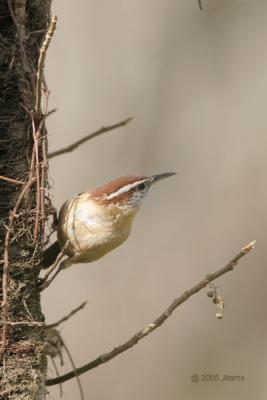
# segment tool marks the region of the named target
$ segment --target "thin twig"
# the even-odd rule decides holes
[[[85,302],[84,302],[74,309],[67,315],[62,318],[58,321],[52,324],[48,325],[47,324],[47,328],[54,328],[66,321],[68,320],[79,311],[83,309],[86,306],[87,302],[86,300]]]
[[[44,112],[43,118],[46,119],[51,115],[59,110],[55,108],[54,109],[50,109],[52,110],[46,112],[45,114]],[[31,111],[21,102],[18,104],[30,115],[31,115]]]
[[[45,118],[47,118],[54,113],[58,111],[58,109],[57,108],[53,108],[55,109],[51,109],[49,112],[48,110],[45,116]]]
[[[5,321],[1,320],[0,323],[0,325],[2,325],[6,324],[12,326],[35,326],[46,327],[46,324],[44,322],[34,321]]]
[[[36,131],[34,119],[32,113],[32,125],[33,135],[34,145],[33,150],[35,154],[35,158],[36,162],[35,161],[36,187],[36,212],[34,228],[34,242],[36,242],[38,237],[39,230],[39,226],[40,202],[40,175],[39,154],[39,140],[40,134],[39,127],[37,131]]]
[[[46,223],[45,222],[45,185],[47,174],[47,167],[48,167],[46,155],[46,138],[43,138],[42,141],[42,152],[43,160],[41,164],[41,189],[40,187],[41,193],[41,214],[42,224]]]
[[[101,355],[94,360],[75,370],[61,376],[46,381],[47,386],[51,386],[57,384],[62,383],[86,372],[108,361],[134,346],[142,339],[161,326],[171,315],[174,310],[186,301],[192,296],[197,293],[219,277],[232,270],[237,265],[239,260],[254,248],[255,240],[241,249],[241,251],[229,262],[225,266],[214,273],[208,275],[202,280],[190,289],[186,291],[179,297],[175,299],[161,315],[152,322],[139,331],[123,344],[116,347],[109,352]]]
[[[84,143],[104,133],[126,125],[134,118],[130,117],[129,117],[113,125],[107,126],[105,128],[105,126],[90,134],[82,138],[68,146],[50,153],[48,153],[48,158],[50,159],[59,155],[65,154],[66,153],[71,152]]]
[[[51,361],[52,363],[57,377],[59,376],[59,372],[55,361],[54,360],[52,356],[50,356]],[[63,396],[63,393],[62,384],[59,384],[59,388],[60,398],[64,397]]]
[[[38,66],[36,78],[36,94],[35,111],[37,115],[41,115],[41,102],[42,94],[43,74],[45,61],[46,53],[50,44],[52,38],[56,28],[57,20],[57,16],[53,16],[43,44],[40,50],[40,53],[38,61]]]
[[[12,20],[16,28],[18,36],[20,48],[20,52],[24,68],[27,74],[29,75],[32,87],[32,90],[34,90],[35,85],[31,69],[28,60],[26,52],[24,45],[24,42],[26,37],[25,33],[26,11],[26,5],[27,1],[23,0],[17,3],[15,8],[16,12],[14,10],[12,6],[12,1],[8,0],[8,6]]]
[[[47,179],[48,162],[47,161],[47,133],[45,125],[43,127],[44,134],[41,138],[42,157],[41,170],[41,189],[40,187],[41,193],[41,217],[43,226],[44,226],[45,220],[45,183]],[[49,92],[50,91],[46,91],[45,94],[45,105],[44,116],[47,117],[48,108]]]
[[[3,274],[2,285],[3,299],[2,304],[3,322],[4,320],[2,331],[2,342],[1,353],[4,353],[8,344],[8,314],[9,310],[8,295],[9,273],[10,264],[9,263],[9,247],[12,229],[14,221],[17,216],[18,210],[22,201],[27,194],[31,186],[35,182],[36,178],[33,176],[33,172],[35,161],[35,154],[33,151],[32,155],[30,173],[28,180],[19,195],[16,203],[13,209],[9,215],[9,224],[7,228],[6,233],[4,244],[4,259]]]
[[[29,316],[31,322],[35,322],[34,318],[31,313],[28,306],[26,301],[24,300],[23,299],[23,304],[26,311],[28,315],[28,318]]]
[[[11,178],[10,178],[0,175],[0,180],[2,180],[12,183],[20,185],[25,185],[25,182],[21,181]]]
[[[36,211],[34,229],[34,242],[37,241],[40,228],[40,213],[42,210],[42,185],[44,186],[45,182],[40,175],[40,165],[43,164],[39,162],[39,144],[40,138],[42,141],[41,133],[44,127],[45,119],[43,115],[40,121],[39,120],[39,125],[37,130],[36,130],[34,118],[33,113],[29,111],[31,117],[32,123],[33,138],[34,144],[33,146],[34,164],[32,163],[30,171],[31,171],[31,175],[35,173],[36,177]],[[35,166],[35,171],[33,170]]]
[[[2,325],[6,324],[12,326],[41,326],[46,328],[47,329],[55,328],[56,327],[64,322],[68,320],[78,312],[83,309],[86,305],[88,301],[84,302],[74,309],[67,315],[62,318],[58,321],[52,324],[48,325],[44,322],[38,321],[31,320],[33,321],[8,321],[0,320],[0,325]],[[27,307],[27,311],[29,314],[29,311]]]
[[[18,210],[21,203],[23,199],[26,195],[31,186],[35,180],[35,176],[34,178],[31,174],[28,180],[21,192],[13,209],[10,213],[9,218],[9,226],[7,227],[4,244],[4,260],[3,273],[2,286],[3,298],[2,305],[3,319],[2,338],[2,342],[1,353],[5,352],[8,342],[8,317],[9,319],[8,313],[9,309],[8,298],[9,269],[9,246],[13,223],[17,215]]]
[[[36,30],[28,33],[26,37],[27,40],[30,36],[38,34],[42,34],[46,32],[48,30],[46,29],[39,29],[41,30]]]
[[[201,11],[203,10],[202,0],[198,0],[198,4]]]
[[[32,113],[31,109],[30,111],[29,108],[27,106],[20,102],[19,104],[30,117],[31,117]]]
[[[65,350],[67,354],[72,367],[75,374],[75,376],[73,376],[77,379],[77,383],[79,388],[81,400],[83,400],[85,399],[83,390],[82,385],[80,380],[79,375],[76,371],[77,370],[73,359],[71,354],[68,348],[62,338],[61,336],[61,341],[62,345]]]

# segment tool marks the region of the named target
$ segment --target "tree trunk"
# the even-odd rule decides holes
[[[0,178],[0,239],[1,261],[1,332],[0,399],[45,399],[46,359],[45,335],[44,326],[29,324],[33,321],[45,321],[41,311],[40,300],[37,283],[43,238],[43,229],[39,228],[36,235],[35,221],[39,217],[36,213],[37,181],[31,168],[34,144],[31,114],[26,111],[34,109],[35,99],[35,80],[40,47],[50,19],[50,0],[0,0],[0,166],[0,176],[30,183],[27,191],[24,183],[16,183]],[[42,162],[41,150],[38,143],[36,152],[40,154],[40,162]],[[24,188],[24,192],[19,205],[18,200]],[[42,182],[46,188],[46,179]],[[29,182],[30,175],[34,178]],[[5,298],[5,283],[7,296]]]

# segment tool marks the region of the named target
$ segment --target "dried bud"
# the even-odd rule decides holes
[[[208,297],[213,298],[214,296],[214,291],[208,291],[207,294]]]
[[[217,295],[213,298],[215,299],[212,301],[216,304],[224,303],[223,302],[223,298],[221,296]]]

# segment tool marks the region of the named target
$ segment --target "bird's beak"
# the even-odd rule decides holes
[[[176,173],[174,172],[167,172],[165,173],[157,174],[150,177],[151,183],[152,184],[153,184],[159,181],[160,180],[164,179],[171,176],[176,175]]]

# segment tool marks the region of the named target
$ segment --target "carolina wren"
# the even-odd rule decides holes
[[[86,263],[91,262],[100,258],[123,243],[128,237],[130,233],[133,220],[149,190],[153,184],[176,173],[169,172],[150,176],[123,176],[93,190],[88,190],[65,202],[61,208],[59,214],[57,234],[58,241],[51,246],[51,251],[54,255],[49,254],[49,247],[44,254],[44,266],[48,266],[47,260],[53,261],[61,250],[64,249],[64,254],[69,257],[60,263],[60,269],[68,267],[76,263]]]

